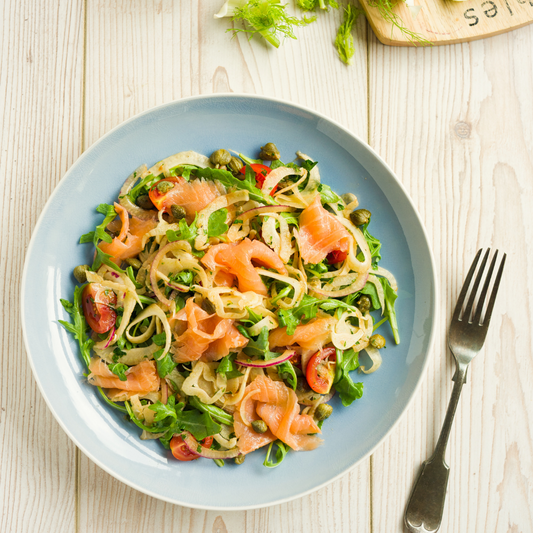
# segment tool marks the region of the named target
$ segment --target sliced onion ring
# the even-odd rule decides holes
[[[329,291],[321,287],[315,286],[310,283],[309,288],[314,292],[323,296],[330,297],[341,297],[349,295],[354,293],[362,289],[365,285],[367,281],[368,277],[368,272],[364,274],[360,273],[353,283],[344,289],[338,290],[333,290]]]
[[[238,447],[233,448],[229,450],[213,450],[203,447],[189,432],[185,431],[182,434],[183,440],[190,452],[200,456],[212,459],[226,459],[233,458],[239,455],[240,451]]]
[[[141,165],[127,178],[122,187],[119,194],[119,204],[123,207],[132,215],[143,220],[155,219],[157,215],[157,211],[153,210],[145,210],[134,204],[127,195],[133,187],[135,183],[147,170],[146,165]]]
[[[368,370],[362,366],[360,368],[363,373],[368,374],[375,372],[381,365],[382,361],[381,355],[378,349],[375,348],[368,344],[364,349],[372,361],[372,366]]]
[[[266,368],[274,366],[289,360],[296,354],[293,350],[287,350],[277,358],[265,361],[244,361],[237,358],[234,362],[242,366],[248,367],[259,368]]]

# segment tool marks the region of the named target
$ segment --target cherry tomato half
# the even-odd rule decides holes
[[[158,211],[163,210],[169,211],[171,205],[176,203],[173,197],[176,195],[176,188],[173,186],[163,193],[158,186],[161,182],[168,182],[172,184],[177,183],[184,178],[173,177],[169,177],[158,181],[151,187],[149,191],[149,195],[150,199]]]
[[[114,308],[116,304],[117,300],[116,294],[109,288],[105,288],[101,285],[97,283],[90,283],[83,288],[82,299],[82,306],[85,318],[91,329],[97,333],[105,333],[112,329],[115,324],[117,316]]]
[[[170,442],[170,446],[172,454],[177,460],[184,461],[189,461],[198,459],[200,456],[193,452],[191,452],[183,440],[182,436],[174,436]],[[207,448],[211,447],[213,441],[213,437],[207,437],[201,441],[202,446]]]
[[[335,375],[335,363],[327,360],[335,356],[335,348],[326,348],[313,355],[309,361],[306,368],[306,378],[311,389],[320,394],[327,394],[331,389]]]
[[[266,178],[271,171],[270,167],[260,164],[251,164],[250,166],[255,173],[256,185],[260,190],[263,185]],[[246,170],[246,166],[243,166],[240,171],[244,176]],[[270,193],[271,197],[277,189],[277,184]]]
[[[327,260],[329,264],[333,264],[342,262],[346,260],[348,254],[345,252],[338,250],[334,250],[327,255]]]

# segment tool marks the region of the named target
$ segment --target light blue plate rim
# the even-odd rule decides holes
[[[212,95],[201,95],[181,99],[157,106],[136,115],[116,126],[89,147],[76,161],[65,174],[52,193],[37,221],[27,251],[22,276],[21,303],[21,317],[24,341],[30,365],[38,387],[48,407],[59,424],[69,437],[84,454],[105,471],[127,485],[152,497],[171,503],[199,509],[224,511],[256,509],[284,503],[311,493],[338,479],[354,468],[375,451],[395,428],[413,401],[420,387],[429,362],[429,354],[434,341],[436,325],[438,296],[435,263],[426,231],[415,206],[405,188],[385,161],[361,138],[340,124],[324,115],[308,107],[275,98],[241,93],[219,93]],[[419,244],[423,249],[422,253],[428,261],[428,295],[431,322],[426,337],[424,358],[416,381],[401,412],[385,433],[379,436],[369,449],[353,463],[335,475],[306,490],[297,492],[287,497],[246,505],[219,506],[182,500],[152,491],[114,470],[113,466],[101,461],[99,457],[89,451],[81,440],[77,438],[58,414],[49,396],[48,386],[42,382],[34,361],[35,353],[29,339],[28,326],[26,322],[26,293],[29,272],[32,266],[29,260],[34,253],[39,232],[62,186],[75,171],[77,167],[83,165],[96,149],[120,130],[126,128],[144,117],[177,106],[185,106],[189,103],[215,101],[224,99],[260,104],[261,102],[275,104],[314,117],[324,124],[343,133],[359,144],[369,158],[381,168],[402,192],[412,212],[410,215],[414,217],[423,238]]]

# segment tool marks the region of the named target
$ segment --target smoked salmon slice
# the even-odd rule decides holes
[[[307,350],[316,352],[331,340],[331,332],[336,320],[332,317],[320,318],[313,319],[307,324],[297,326],[293,335],[286,334],[287,327],[277,328],[271,331],[269,337],[269,344],[271,349],[276,347],[289,346],[296,344]]]
[[[170,213],[170,209],[173,204],[179,205],[185,209],[186,215],[186,219],[189,224],[194,220],[196,213],[202,210],[221,194],[214,182],[201,179],[195,179],[187,182],[183,177],[170,177],[160,181],[169,182],[173,184],[173,188],[164,193],[159,193],[156,183],[150,191],[150,198],[158,210],[164,210]]]
[[[272,441],[270,435],[265,440],[260,438],[266,434],[259,435],[243,422],[243,414],[251,423],[256,415],[267,423],[270,434],[279,439],[296,451],[316,449],[323,441],[314,434],[322,433],[310,415],[299,415],[299,405],[296,393],[281,381],[274,381],[265,376],[258,376],[246,388],[243,400],[237,405],[237,409],[234,414],[234,419],[240,422],[235,424],[235,433],[238,438],[238,446],[241,453],[245,454]],[[260,444],[264,440],[268,442]]]
[[[157,226],[157,221],[152,219],[148,220],[142,220],[136,217],[129,218],[127,211],[119,204],[115,203],[114,207],[122,222],[120,233],[117,237],[113,238],[112,243],[100,242],[99,247],[103,252],[112,256],[112,260],[118,264],[123,260],[137,256],[142,250],[142,237]]]
[[[299,244],[301,256],[306,263],[316,264],[325,259],[328,254],[335,250],[346,253],[349,249],[350,235],[340,221],[338,220],[322,206],[320,195],[318,193],[314,200],[301,214],[299,220],[300,225],[299,236]]]
[[[282,261],[278,255],[263,243],[257,240],[252,241],[247,238],[237,244],[221,244],[213,246],[209,251],[201,260],[208,268],[214,272],[220,268],[237,277],[238,283],[238,287],[241,292],[253,291],[263,296],[267,296],[267,289],[254,267],[252,261],[266,267],[275,269],[278,273],[286,275],[287,271]]]
[[[109,369],[108,365],[101,359],[97,357],[93,357],[89,366],[90,373],[88,377],[88,382],[93,385],[107,388],[124,390],[129,391],[144,392],[157,391],[160,387],[160,380],[154,361],[143,361],[127,370],[125,374],[127,378],[127,381],[122,381],[113,373]]]
[[[178,363],[199,360],[206,351],[206,359],[210,361],[218,360],[228,355],[231,350],[245,346],[248,341],[235,327],[233,319],[224,319],[215,315],[210,315],[194,302],[194,298],[189,298],[184,309],[180,310],[175,317],[179,321],[186,321],[186,330],[178,336],[173,344],[174,361]]]

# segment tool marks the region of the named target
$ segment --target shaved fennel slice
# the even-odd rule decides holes
[[[244,395],[250,373],[252,369],[249,366],[245,371],[242,377],[236,379],[240,380],[240,385],[238,391],[234,394],[229,394],[224,395],[223,400],[223,407],[232,406],[236,404],[241,401]]]
[[[212,287],[212,288],[195,285],[194,290],[200,293],[214,305],[217,315],[222,318],[235,319],[241,319],[248,315],[246,308],[253,308],[258,306],[262,306],[264,297],[252,291],[247,291],[242,293],[233,287]]]
[[[382,358],[379,350],[369,345],[364,348],[367,353],[372,361],[372,366],[367,370],[365,367],[361,366],[360,369],[363,373],[368,374],[375,372],[381,365],[382,361]]]
[[[361,326],[363,319],[361,312],[357,309],[355,313],[347,312],[342,313],[337,322],[332,333],[332,342],[337,349],[345,350],[353,347],[359,340],[363,338],[365,331],[362,327],[355,326],[349,323],[348,318],[353,317],[358,318]]]
[[[177,166],[184,165],[190,165],[200,167],[200,168],[213,167],[207,156],[198,153],[194,151],[184,151],[170,156],[159,162],[149,169],[149,173],[153,174],[154,176],[158,176],[162,173],[164,173],[165,177],[169,177],[171,169]]]
[[[132,215],[143,220],[148,220],[156,217],[156,210],[146,210],[141,208],[131,201],[128,194],[134,186],[137,181],[146,177],[149,173],[145,164],[144,164],[139,167],[127,178],[122,187],[119,194],[119,204],[123,207]]]
[[[294,288],[294,295],[290,302],[287,302],[283,299],[279,301],[279,307],[283,309],[288,309],[293,308],[298,306],[301,301],[303,297],[305,292],[303,283],[297,280],[286,275],[282,275],[277,273],[268,271],[260,268],[254,268],[259,275],[273,278],[288,284]]]
[[[398,286],[397,281],[393,274],[389,271],[379,266],[375,272],[378,275],[387,278],[390,284],[392,289],[396,292],[398,291]]]
[[[163,326],[166,336],[165,344],[161,356],[157,359],[159,360],[165,357],[170,348],[172,332],[165,313],[157,304],[152,304],[142,311],[126,328],[126,337],[130,342],[134,342],[135,337],[132,337],[129,333],[130,329],[138,323],[142,322],[144,319],[155,316],[160,320]]]
[[[224,395],[226,382],[225,376],[219,374],[215,377],[209,365],[203,362],[197,362],[194,367],[191,373],[184,381],[182,387],[182,392],[189,396],[196,396],[204,403],[209,405],[214,403]],[[208,391],[202,386],[201,379],[205,387],[208,383],[212,383],[211,387],[216,391],[211,397],[210,394],[211,391]],[[217,387],[217,380],[222,380],[223,382],[222,386]]]
[[[113,359],[113,355],[114,347],[109,347],[102,350],[95,350],[96,354],[110,364],[115,363],[121,363],[129,366],[133,366],[144,360],[153,360],[153,354],[161,348],[153,343],[151,345],[139,348],[125,349],[126,354],[120,357],[116,360]]]
[[[205,208],[198,213],[197,220],[197,227],[198,235],[195,240],[195,248],[198,250],[205,250],[208,246],[208,223],[210,215],[219,209],[226,208],[230,205],[240,202],[248,201],[249,197],[248,191],[242,190],[237,190],[237,191],[218,197],[214,200]]]
[[[286,177],[290,175],[306,175],[307,171],[304,169],[300,169],[300,173],[292,168],[284,167],[278,167],[269,173],[266,177],[264,181],[263,185],[261,189],[264,195],[270,195],[279,182]]]
[[[376,291],[381,308],[382,312],[381,311],[382,316],[385,308],[385,304],[384,293],[383,288],[379,280],[376,276],[372,275],[368,275],[368,282],[369,282],[373,283],[376,289]]]

